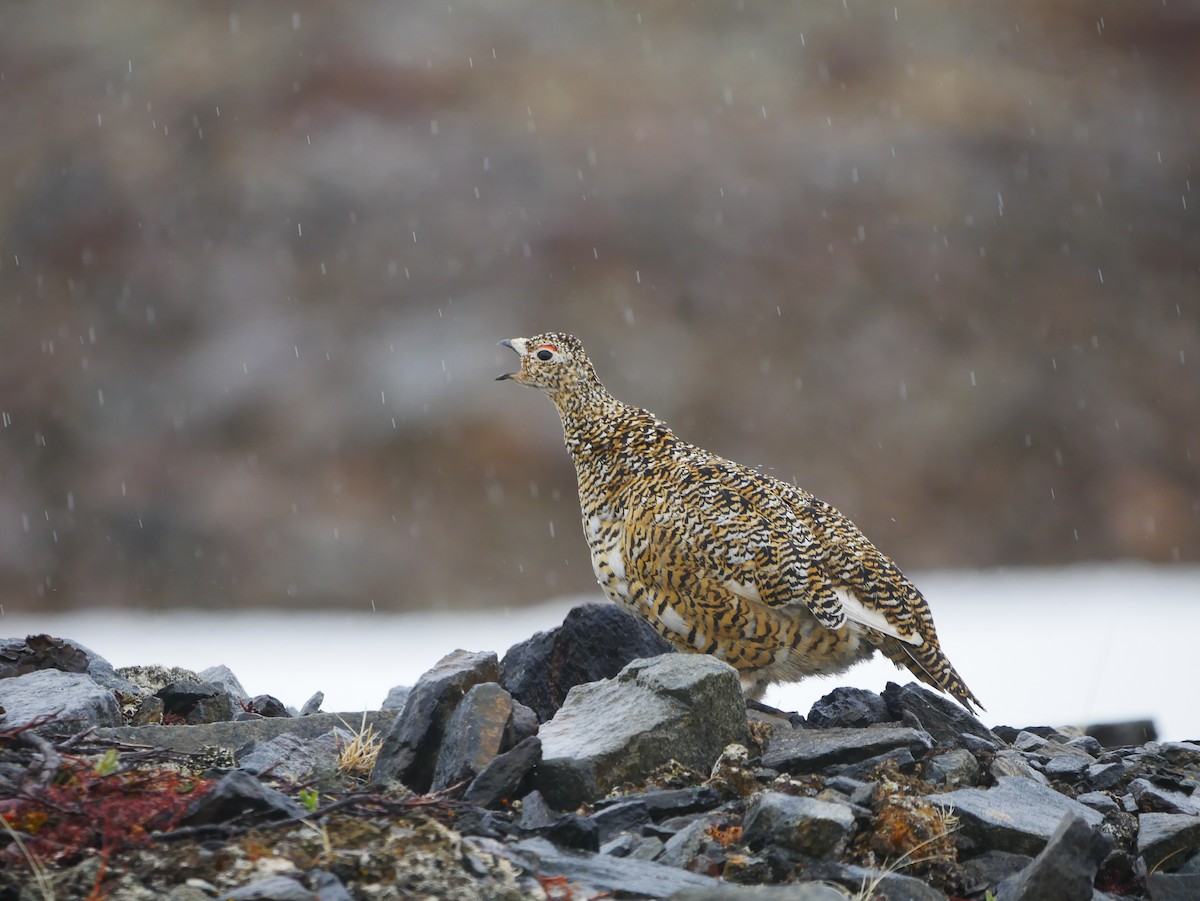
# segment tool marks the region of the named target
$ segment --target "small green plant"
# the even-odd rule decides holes
[[[297,795],[300,803],[308,813],[312,813],[316,811],[319,805],[319,792],[313,788],[307,787],[299,790]]]
[[[98,776],[110,776],[117,772],[120,763],[118,751],[111,748],[107,750],[98,758],[93,766],[93,772]]]

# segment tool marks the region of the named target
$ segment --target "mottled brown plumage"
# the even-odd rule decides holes
[[[928,684],[949,693],[970,710],[978,702],[941,651],[928,605],[916,586],[839,511],[797,487],[684,442],[647,411],[619,402],[603,387],[577,338],[559,332],[501,341],[520,355],[520,369],[499,377],[543,390],[557,407],[577,473],[584,529],[597,579],[609,598],[640,616],[679,649],[712,654],[737,668],[748,694],[758,698],[770,683],[794,681],[808,675],[839,673],[878,650]]]

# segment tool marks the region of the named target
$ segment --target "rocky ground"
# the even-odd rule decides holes
[[[297,714],[267,695],[250,699],[223,666],[197,673],[159,667],[114,668],[74,641],[44,636],[0,640],[0,899],[278,899],[563,899],[618,898],[944,901],[948,899],[1195,899],[1200,893],[1200,743],[1155,741],[1048,727],[987,727],[953,703],[916,685],[889,685],[882,694],[836,688],[803,716],[745,705],[734,671],[709,656],[665,654],[656,636],[608,604],[574,609],[561,627],[515,646],[504,656],[455,650],[410,688],[395,689],[379,712],[322,714],[319,695]]]

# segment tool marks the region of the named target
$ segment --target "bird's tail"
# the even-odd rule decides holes
[[[898,667],[906,667],[923,682],[952,696],[973,714],[986,708],[970,690],[937,644],[928,640],[918,647],[890,638],[886,638],[878,644],[880,648]]]

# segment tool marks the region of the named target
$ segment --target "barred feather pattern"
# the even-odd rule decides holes
[[[845,515],[803,489],[685,442],[648,411],[618,401],[604,388],[578,339],[560,332],[501,341],[520,355],[519,370],[500,376],[544,391],[557,408],[577,475],[583,524],[597,581],[610,599],[646,620],[680,650],[711,654],[737,668],[748,695],[759,698],[769,684],[840,672],[880,651],[922,681],[953,696],[969,710],[981,705],[941,650],[927,601],[893,561],[881,553]]]

